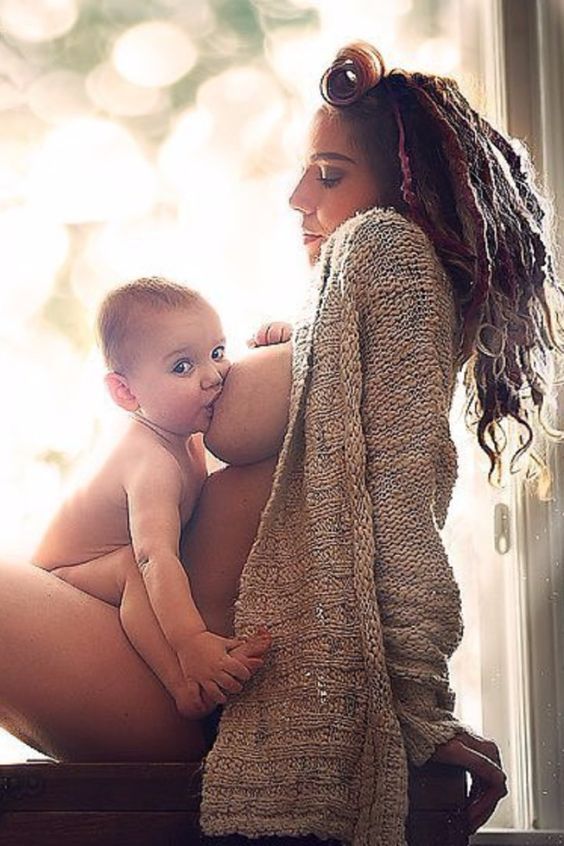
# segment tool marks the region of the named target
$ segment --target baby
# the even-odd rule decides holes
[[[181,714],[197,718],[226,700],[226,693],[237,693],[262,663],[260,656],[269,648],[268,632],[260,632],[247,641],[225,638],[208,631],[192,597],[189,580],[179,558],[179,535],[192,513],[207,474],[203,440],[230,364],[225,354],[225,338],[218,315],[197,292],[160,278],[142,278],[110,292],[102,304],[97,322],[101,345],[109,371],[104,379],[114,402],[132,415],[129,426],[97,473],[61,507],[41,542],[33,562],[84,591],[119,607],[120,621],[130,641],[172,695]],[[258,345],[287,340],[291,330],[284,323],[257,331],[252,343]]]

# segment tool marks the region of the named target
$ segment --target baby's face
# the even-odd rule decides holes
[[[225,338],[218,315],[204,300],[187,307],[153,311],[142,317],[135,344],[134,364],[128,379],[129,386],[139,403],[141,413],[145,418],[169,433],[185,436],[195,432],[207,432],[213,413],[213,404],[219,395],[230,364],[225,355]]]

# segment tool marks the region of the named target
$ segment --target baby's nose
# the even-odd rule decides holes
[[[223,382],[223,378],[221,372],[216,368],[212,366],[212,367],[206,369],[206,372],[202,376],[201,385],[205,388],[215,387],[219,385]]]

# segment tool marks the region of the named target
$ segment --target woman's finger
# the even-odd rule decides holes
[[[501,767],[501,757],[499,749],[496,743],[490,740],[484,738],[471,732],[465,732],[458,735],[456,739],[461,740],[465,746],[469,747],[492,760]]]
[[[440,748],[444,754],[434,757],[435,760],[464,767],[474,776],[480,780],[486,785],[494,787],[500,791],[500,796],[505,795],[506,787],[506,777],[501,767],[490,758],[464,744],[457,737]]]
[[[484,796],[482,801],[473,809],[468,808],[466,813],[468,832],[470,834],[475,834],[490,818],[494,812],[498,803],[499,799],[488,799]]]
[[[259,658],[250,657],[243,655],[238,655],[237,660],[241,662],[246,668],[250,672],[251,676],[259,669],[264,666],[264,660]]]
[[[245,643],[246,643],[246,639],[237,637],[231,638],[223,638],[223,644],[226,650],[230,651]]]

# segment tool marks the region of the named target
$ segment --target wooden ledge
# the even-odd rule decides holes
[[[258,846],[262,842],[277,846],[307,846],[319,842],[312,838],[267,838],[263,841],[249,840],[236,836],[225,838],[204,838],[198,829],[198,813],[202,766],[198,763],[60,763],[46,761],[0,765],[0,846],[136,846],[244,846]],[[467,846],[468,840],[464,832],[463,808],[466,797],[466,783],[464,770],[437,764],[428,764],[421,768],[411,768],[409,778],[410,811],[407,826],[407,834],[409,846]]]

